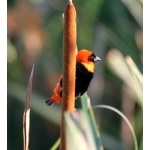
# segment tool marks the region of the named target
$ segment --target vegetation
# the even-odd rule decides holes
[[[62,71],[63,27],[63,22],[62,15],[68,1],[35,1],[31,0],[26,2],[20,1],[8,0],[8,55],[7,59],[8,71],[8,105],[7,110],[8,146],[8,150],[23,149],[23,137],[22,124],[27,84],[33,64],[34,62],[34,67],[33,82],[31,98],[30,121],[30,138],[29,149],[45,150],[50,149],[60,136],[60,132],[61,104],[57,104],[48,109],[43,102],[53,93],[53,89]],[[83,48],[92,50],[103,60],[96,66],[94,79],[90,85],[88,92],[92,106],[99,105],[109,105],[121,111],[128,118],[134,129],[136,136],[139,150],[143,150],[143,124],[142,120],[143,110],[142,88],[143,84],[142,73],[143,66],[142,59],[142,52],[143,48],[142,37],[142,33],[143,29],[142,24],[143,20],[142,15],[143,3],[139,0],[134,1],[122,0],[98,0],[88,1],[90,0],[80,1],[74,0],[73,2],[76,7],[77,15],[77,46],[79,50]],[[134,143],[132,134],[130,129],[120,116],[111,110],[103,109],[91,109],[95,117],[95,123],[100,135],[100,145],[102,142],[103,149],[110,150],[134,149]],[[84,125],[88,125],[90,129],[93,126],[86,114],[92,112],[88,110],[78,113],[87,121]],[[89,108],[80,100],[76,100],[76,109],[85,108]],[[67,113],[65,118],[69,119],[71,118]],[[85,134],[89,137],[91,130],[90,131]],[[72,129],[77,129],[72,123]]]

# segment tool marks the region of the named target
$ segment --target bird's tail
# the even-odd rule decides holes
[[[49,99],[45,101],[45,103],[47,106],[51,106],[55,103],[53,102]]]
[[[48,106],[50,106],[54,104],[54,103],[58,103],[61,102],[62,98],[58,96],[55,94],[53,94],[49,99],[45,101],[45,104]]]

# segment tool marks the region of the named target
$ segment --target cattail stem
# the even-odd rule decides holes
[[[73,4],[72,1],[73,0],[68,0],[69,4]]]
[[[61,133],[61,139],[60,150],[66,150],[67,148],[65,140],[65,135],[64,118],[64,112],[66,111],[71,113],[72,112],[76,109],[74,108],[75,102],[75,81],[76,63],[76,11],[73,3],[69,3],[66,8],[64,14],[64,26],[63,45],[63,95],[62,108]]]

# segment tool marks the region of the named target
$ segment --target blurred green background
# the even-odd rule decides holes
[[[7,61],[8,94],[7,111],[7,144],[8,150],[19,150],[23,148],[23,138],[22,123],[26,90],[27,85],[30,73],[33,63],[35,64],[33,83],[33,88],[31,100],[30,144],[29,148],[33,150],[46,150],[50,148],[59,137],[60,121],[60,103],[49,108],[45,106],[44,101],[51,96],[53,90],[62,71],[63,23],[62,14],[67,4],[67,0],[9,0],[7,2],[8,7],[7,12]],[[94,78],[92,81],[88,90],[88,95],[90,96],[92,106],[103,104],[109,105],[118,109],[124,113],[130,121],[134,127],[140,149],[142,150],[143,133],[143,129],[142,83],[137,82],[137,75],[131,76],[132,72],[124,68],[124,62],[126,65],[125,57],[129,55],[133,60],[141,73],[142,75],[143,67],[142,57],[143,51],[143,0],[95,0],[91,1],[87,0],[81,1],[77,0],[73,0],[77,13],[77,44],[78,50],[85,48],[91,50],[102,59],[96,65]],[[117,114],[107,110],[94,110],[98,127],[100,131],[103,145],[106,150],[129,150],[133,149],[133,138],[128,127]],[[114,70],[116,66],[119,73]],[[111,67],[114,62],[115,66]]]

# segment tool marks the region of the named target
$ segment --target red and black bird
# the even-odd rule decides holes
[[[85,49],[81,49],[77,54],[76,59],[76,73],[75,90],[75,96],[76,98],[84,94],[87,90],[92,79],[94,74],[95,62],[102,60],[91,51]],[[61,102],[62,100],[62,93],[63,83],[63,79],[62,74],[59,80],[59,81],[54,89],[54,94],[47,100],[45,102],[47,106],[51,106],[52,104]]]

